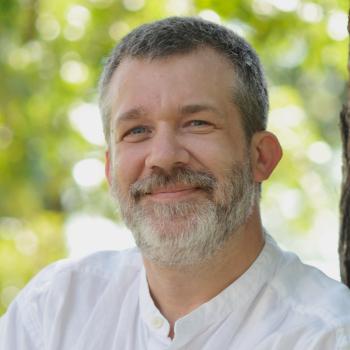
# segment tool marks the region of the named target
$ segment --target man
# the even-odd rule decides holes
[[[282,152],[276,137],[265,129],[268,110],[268,99],[265,80],[256,54],[244,40],[223,27],[196,18],[170,18],[141,26],[128,34],[115,49],[106,65],[101,81],[101,107],[108,150],[106,154],[106,175],[125,222],[133,232],[138,248],[123,252],[101,252],[80,260],[58,262],[42,272],[23,290],[10,307],[0,326],[0,349],[100,350],[175,349],[301,350],[350,349],[350,293],[345,286],[330,279],[314,268],[302,264],[295,255],[281,251],[262,227],[259,210],[260,185],[268,178],[280,159]]]

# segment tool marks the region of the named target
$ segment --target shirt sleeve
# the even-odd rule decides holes
[[[313,350],[346,350],[350,349],[350,325],[348,324],[346,325],[337,327],[337,328],[326,331],[319,335],[313,338],[309,338],[307,342],[303,344],[300,348],[300,350],[304,349]]]
[[[51,264],[35,276],[20,292],[15,299],[10,305],[6,313],[0,319],[0,350],[45,350],[42,324],[42,311],[41,305],[47,291],[47,287],[55,268],[56,264]]]
[[[43,350],[38,330],[37,331],[34,319],[34,315],[28,315],[24,318],[18,304],[15,301],[9,308],[6,314],[0,318],[0,350]]]

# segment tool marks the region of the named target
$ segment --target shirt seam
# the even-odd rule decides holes
[[[50,274],[49,278],[42,282],[42,284],[46,284],[48,285],[52,284],[53,280],[63,274],[75,272],[92,275],[95,277],[101,278],[109,281],[113,278],[118,280],[116,272],[120,269],[122,272],[126,268],[132,268],[136,271],[140,270],[139,266],[135,264],[123,263],[120,265],[116,265],[118,268],[112,273],[107,273],[102,269],[95,267],[88,266],[84,266],[85,262],[84,263],[81,259],[77,260],[64,259],[56,263],[65,263],[65,266],[57,266],[57,270]],[[84,260],[89,257],[85,257]]]
[[[340,343],[343,342],[343,338],[349,345],[350,339],[346,335],[344,331],[344,325],[341,320],[338,320],[333,316],[331,312],[326,312],[318,307],[314,307],[311,309],[305,304],[299,305],[294,301],[289,300],[282,295],[274,285],[270,285],[270,288],[275,291],[276,294],[280,300],[284,300],[290,307],[292,310],[300,315],[304,315],[316,318],[320,321],[324,323],[325,327],[323,331],[326,332],[334,332],[336,342],[337,350]]]

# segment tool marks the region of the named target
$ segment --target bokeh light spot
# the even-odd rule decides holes
[[[282,213],[285,218],[292,219],[296,218],[300,213],[302,206],[302,197],[300,191],[296,189],[288,189],[280,194],[278,202],[279,202],[280,208]]]
[[[302,38],[296,38],[290,42],[287,49],[282,51],[276,58],[276,62],[280,67],[287,68],[292,68],[296,67],[301,64],[302,64],[308,53],[308,45],[306,41]]]
[[[287,0],[270,0],[271,3],[279,10],[285,12],[291,12],[296,11],[300,2],[300,0],[291,0],[285,1]]]
[[[88,158],[90,159],[85,159],[78,162],[74,165],[73,170],[73,177],[77,184],[82,187],[95,187],[101,184],[105,177],[104,168],[104,164],[100,160],[93,158]]]
[[[101,117],[98,106],[92,103],[83,103],[76,106],[69,111],[69,118],[72,126],[78,131],[79,131],[84,138],[91,143],[97,145],[104,145],[105,142]]]
[[[70,41],[75,41],[79,40],[84,36],[85,32],[85,28],[80,26],[68,25],[64,30],[63,34],[66,39]]]
[[[122,21],[116,21],[110,26],[109,30],[109,34],[112,39],[116,41],[118,41],[131,30],[130,29],[129,25],[126,22]]]
[[[70,257],[80,257],[97,251],[106,250],[118,250],[130,248],[135,246],[135,242],[131,233],[124,225],[119,225],[106,218],[98,216],[90,216],[83,214],[75,214],[68,219],[65,225],[65,235]]]
[[[275,8],[270,1],[266,0],[254,0],[252,4],[252,8],[254,12],[260,15],[267,16],[272,16],[276,13],[276,9]]]
[[[315,163],[320,164],[324,164],[330,161],[332,157],[332,151],[330,147],[326,142],[322,141],[317,141],[319,142],[315,142],[310,145],[307,151],[308,158]]]
[[[271,124],[275,127],[281,128],[282,127],[295,127],[299,125],[305,118],[305,114],[304,110],[300,107],[296,105],[289,105],[282,108],[278,108],[271,110],[269,117]]]
[[[82,83],[87,80],[89,72],[87,66],[81,62],[74,60],[71,60],[64,62],[61,68],[60,73],[63,80],[69,83],[73,84],[77,84]]]
[[[177,15],[177,16],[186,15],[193,10],[193,5],[191,1],[189,0],[168,0],[166,6],[168,13],[172,15],[172,16]]]
[[[90,12],[86,7],[79,5],[75,5],[70,7],[68,11],[66,16],[67,20],[71,25],[79,27],[84,27],[89,20],[90,18]]]
[[[320,22],[323,18],[324,14],[323,15],[323,10],[321,6],[315,3],[311,2],[307,2],[301,4],[298,9],[298,14],[300,18],[306,22],[312,23],[316,23]]]
[[[253,11],[257,13],[262,15],[266,15],[270,16],[275,14],[277,9],[278,10],[284,12],[292,12],[297,10],[299,6],[300,2],[300,0],[287,0],[289,1],[283,0],[254,0],[252,4]]]
[[[348,17],[346,13],[341,11],[332,11],[329,17],[327,25],[327,31],[329,36],[333,39],[338,41],[342,41],[348,37],[348,33],[347,28]]]
[[[38,239],[37,237],[32,231],[28,230],[24,230],[16,235],[15,240],[16,249],[21,253],[25,255],[30,256],[34,255],[37,251],[38,247]]]
[[[57,38],[60,33],[60,25],[58,21],[52,15],[47,13],[42,13],[44,14],[40,14],[36,22],[36,27],[41,36],[43,40],[50,41],[51,41]]]
[[[145,0],[123,0],[123,5],[125,8],[126,9],[130,11],[138,11],[142,9],[145,5]]]
[[[29,53],[27,49],[20,47],[18,47],[9,52],[8,58],[8,62],[9,64],[12,68],[17,70],[26,68],[31,61],[30,53]]]
[[[219,14],[214,11],[210,9],[206,9],[201,11],[198,13],[198,16],[206,20],[216,23],[220,24],[221,23],[221,19],[219,15]]]

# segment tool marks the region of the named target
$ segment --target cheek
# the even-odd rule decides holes
[[[192,154],[193,158],[194,158],[205,168],[212,172],[216,177],[220,177],[224,175],[225,170],[231,169],[233,163],[242,159],[241,151],[237,147],[232,141],[221,134],[216,137],[200,138],[193,140],[191,144],[188,144],[188,149]]]
[[[141,151],[132,146],[128,147],[120,146],[116,151],[114,155],[114,176],[122,190],[127,190],[131,184],[135,182],[139,178],[142,173],[144,166],[144,157]]]

